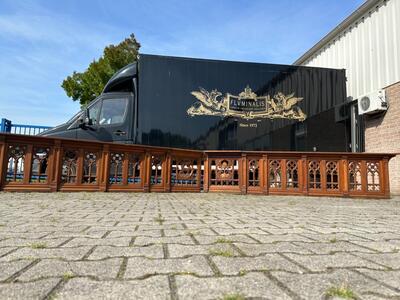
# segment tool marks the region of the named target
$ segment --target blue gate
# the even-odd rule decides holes
[[[53,127],[48,126],[33,125],[17,124],[13,124],[12,121],[4,118],[1,119],[0,128],[0,132],[4,132],[9,133],[27,135],[36,135],[42,132],[51,128]]]

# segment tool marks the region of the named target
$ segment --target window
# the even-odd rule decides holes
[[[127,105],[127,99],[105,99],[104,98],[99,120],[99,125],[105,125],[122,123],[122,122],[124,118]]]
[[[98,114],[100,109],[101,101],[96,101],[93,105],[89,107],[89,116],[92,121],[92,125],[97,125],[98,123]]]

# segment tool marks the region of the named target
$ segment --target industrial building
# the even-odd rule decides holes
[[[400,153],[400,12],[400,0],[368,0],[310,49],[293,63],[297,65],[342,69],[346,69],[347,106],[338,108],[336,113],[351,120],[351,148],[353,152],[383,152]],[[392,194],[400,194],[400,156],[398,155],[390,161],[390,181]]]

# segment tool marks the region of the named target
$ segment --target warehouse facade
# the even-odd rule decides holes
[[[351,122],[351,148],[353,152],[385,152],[400,153],[400,17],[400,0],[368,0],[308,51],[293,63],[298,65],[345,69],[347,80],[346,86],[348,95],[346,111]],[[398,155],[390,161],[391,192],[395,194],[400,194],[400,156]],[[379,95],[383,96],[387,106],[372,113],[364,113],[359,107],[361,99],[367,97],[373,100]]]

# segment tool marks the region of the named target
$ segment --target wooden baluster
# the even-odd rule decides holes
[[[62,154],[61,141],[59,140],[55,140],[54,143],[53,151],[51,153],[49,160],[48,172],[49,176],[50,188],[51,192],[55,192],[59,190],[61,180],[62,162]]]
[[[344,197],[349,197],[349,175],[348,160],[347,156],[343,156],[341,162],[341,163],[339,166],[339,189]]]
[[[308,194],[309,187],[308,180],[308,159],[306,155],[303,155],[301,159],[301,168],[302,178],[302,191],[303,195],[307,196]]]
[[[362,160],[361,163],[361,178],[362,192],[366,194],[368,193],[368,183],[367,176],[368,178],[367,168],[367,164],[366,160]]]
[[[390,198],[390,188],[389,169],[389,158],[385,156],[380,162],[380,184],[382,193],[385,198]]]
[[[146,192],[150,192],[150,187],[151,169],[152,165],[151,164],[151,153],[146,152],[144,157],[143,166],[141,174],[143,185],[143,191]]]
[[[2,135],[0,137],[0,190],[2,190],[6,179],[7,165],[7,148],[6,137]]]
[[[243,153],[242,152],[242,156],[240,160],[239,161],[239,182],[240,190],[242,194],[247,194],[248,180],[248,164],[247,155]]]
[[[75,184],[79,186],[81,185],[83,181],[84,163],[84,156],[85,152],[84,149],[79,149],[78,153],[77,166],[77,171],[76,182]]]
[[[164,185],[164,187],[163,191],[166,192],[170,192],[171,190],[171,173],[172,167],[171,169],[172,160],[172,156],[170,152],[167,152],[165,156],[165,158],[162,164],[162,176],[163,180],[162,181]]]
[[[262,182],[261,186],[264,194],[268,195],[269,193],[269,170],[268,155],[266,154],[264,154],[262,158],[262,170],[261,174],[262,176],[261,178]]]
[[[203,182],[203,190],[204,192],[208,192],[209,191],[210,179],[210,159],[208,155],[209,154],[205,154],[204,159],[204,165]]]
[[[323,159],[319,160],[320,168],[320,177],[321,191],[324,193],[328,192],[327,191],[327,179],[326,164],[326,160],[321,160]]]
[[[197,184],[196,186],[198,190],[198,193],[201,189],[201,163],[202,157],[198,157],[196,158],[197,162],[197,167],[196,180]]]
[[[122,153],[124,156],[122,162],[122,185],[126,185],[128,184],[129,168],[129,153],[127,152],[122,152]]]
[[[26,150],[24,157],[24,176],[23,183],[26,184],[30,184],[31,171],[32,167],[33,146],[33,145],[32,144],[28,144]]]
[[[99,169],[96,174],[99,181],[99,190],[103,192],[107,192],[109,183],[109,179],[110,173],[109,175],[110,155],[110,147],[108,144],[104,144],[103,146],[101,159],[99,160],[98,161],[99,165]]]
[[[282,159],[280,160],[281,170],[281,185],[282,191],[287,192],[287,185],[286,164],[287,159]]]

